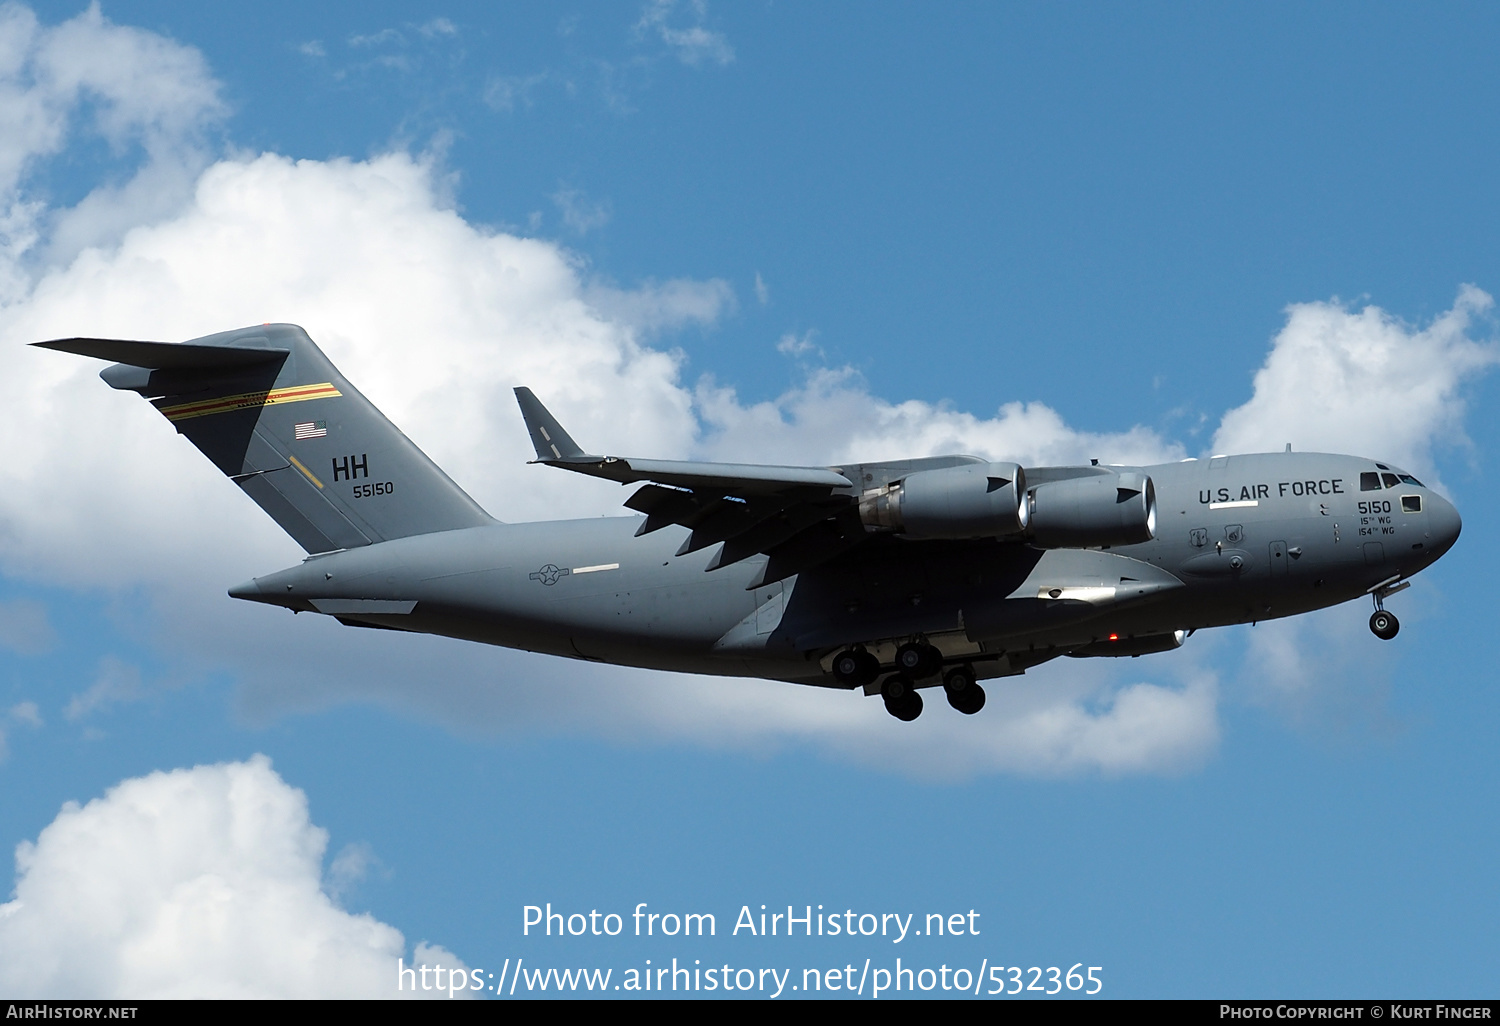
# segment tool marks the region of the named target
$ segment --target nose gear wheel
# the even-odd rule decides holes
[[[1381,640],[1389,641],[1395,638],[1400,628],[1399,621],[1395,615],[1382,609],[1378,609],[1371,616],[1369,622],[1370,630]]]

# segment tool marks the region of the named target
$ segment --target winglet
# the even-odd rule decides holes
[[[514,391],[537,455],[537,462],[547,463],[587,456],[528,387],[516,387]]]

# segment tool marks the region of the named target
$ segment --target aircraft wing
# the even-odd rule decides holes
[[[751,586],[789,576],[864,541],[866,534],[857,514],[858,487],[838,469],[658,460],[586,454],[527,387],[514,389],[537,455],[536,462],[627,484],[645,482],[624,504],[646,515],[637,535],[678,524],[692,531],[677,553],[681,555],[723,542],[723,546],[706,568],[711,571],[763,552],[771,556],[766,569]]]

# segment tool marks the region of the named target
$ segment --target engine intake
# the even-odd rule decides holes
[[[861,520],[870,529],[900,532],[914,539],[962,539],[1014,535],[1026,530],[1030,513],[1023,468],[1014,463],[976,463],[910,474],[904,479],[865,493],[859,505]]]
[[[1042,548],[1093,547],[1138,544],[1155,537],[1156,509],[1154,486],[1149,476],[1138,471],[1121,471],[1044,483],[1035,487],[1029,496],[1030,528],[1033,543]]]

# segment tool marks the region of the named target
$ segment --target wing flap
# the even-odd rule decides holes
[[[674,524],[681,524],[698,513],[702,508],[705,498],[689,490],[648,484],[635,492],[624,504],[628,508],[646,514],[646,519],[635,533],[637,537],[648,534]]]
[[[841,506],[804,503],[786,509],[766,518],[747,531],[726,540],[722,548],[710,561],[705,569],[710,571],[734,564],[759,553],[772,551],[801,532],[837,513]]]
[[[819,520],[781,543],[766,550],[769,558],[762,570],[747,586],[748,590],[793,576],[829,560],[863,543],[868,537],[855,509],[847,507],[836,516]]]

